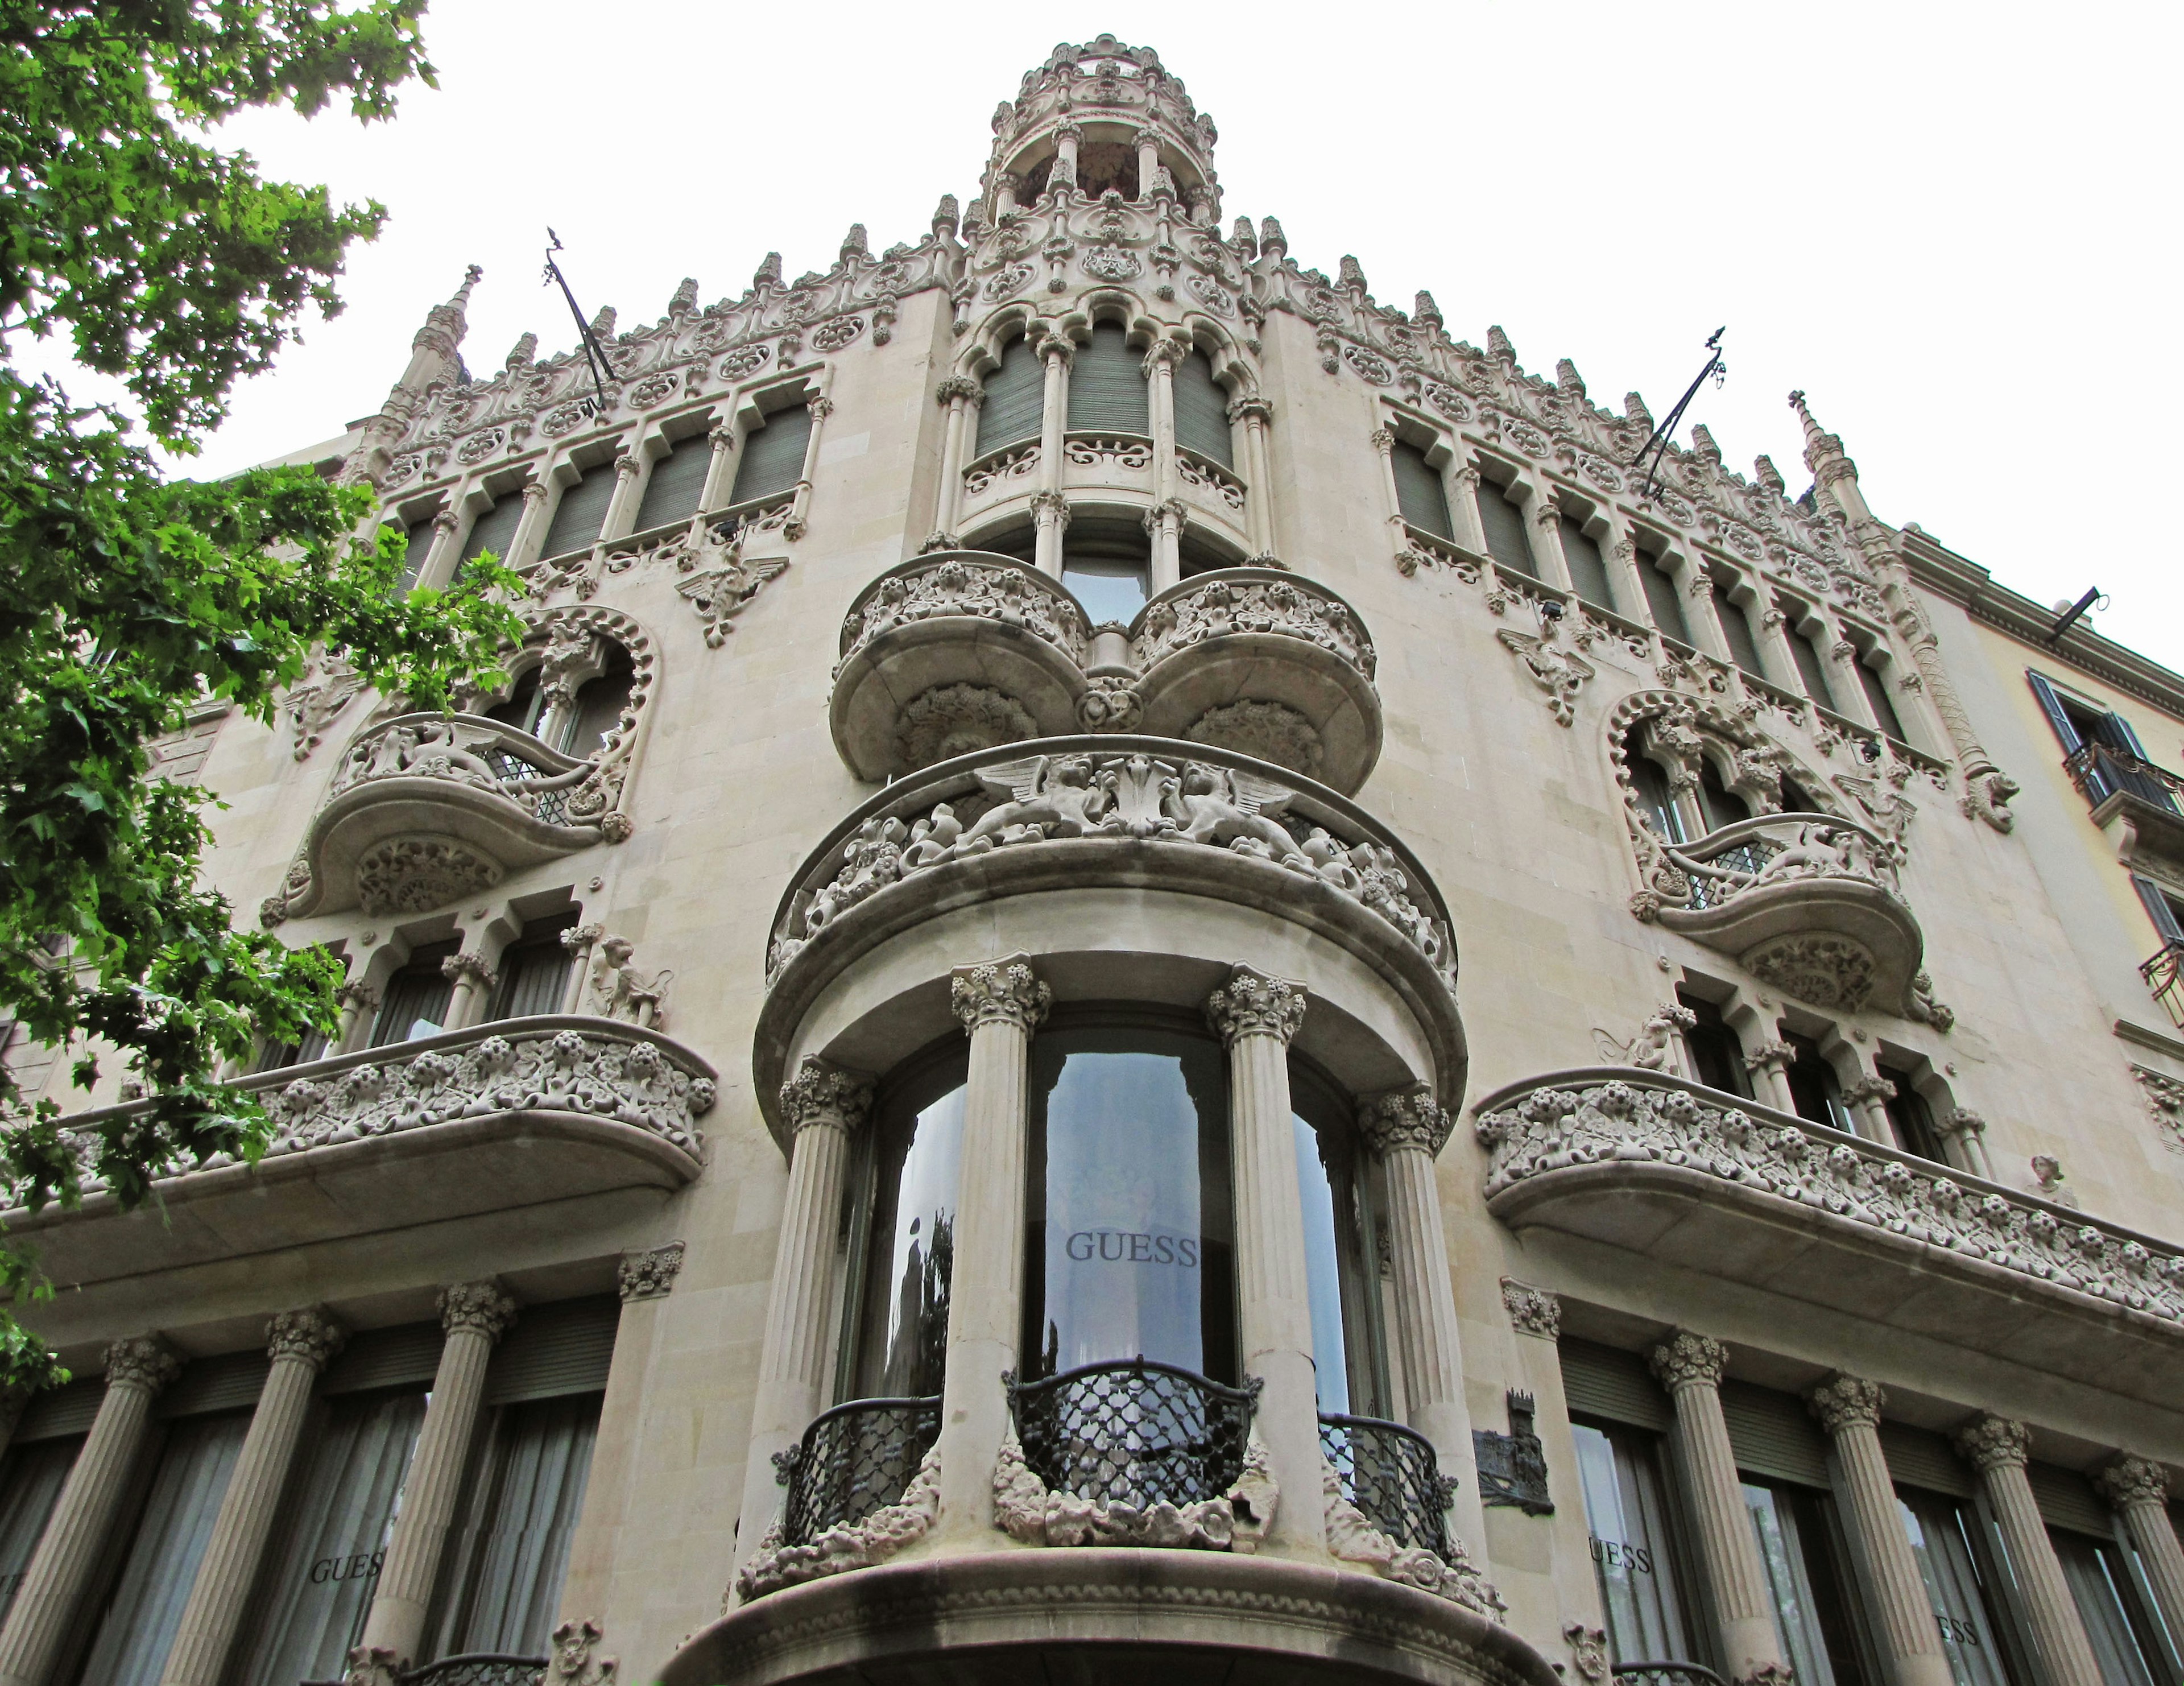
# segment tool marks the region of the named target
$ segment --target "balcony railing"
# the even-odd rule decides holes
[[[1258,1387],[1256,1377],[1245,1388],[1229,1387],[1183,1369],[1141,1358],[1085,1366],[1028,1384],[1005,1378],[1024,1462],[1051,1493],[1067,1493],[1095,1505],[1126,1505],[1140,1513],[1162,1503],[1178,1507],[1222,1499],[1240,1480]]]
[[[2120,792],[2135,797],[2169,813],[2184,814],[2184,778],[2131,753],[2104,744],[2089,742],[2068,756],[2064,764],[2083,796],[2095,808]]]
[[[397,1686],[543,1686],[549,1659],[509,1654],[476,1653],[448,1656],[392,1676]],[[298,1686],[345,1686],[341,1680],[305,1680]]]
[[[577,792],[600,773],[597,761],[564,755],[525,731],[481,716],[412,714],[396,717],[365,734],[349,746],[328,792],[333,797],[371,781],[396,778],[421,778],[442,780],[499,796],[546,823],[559,826],[596,823],[605,804],[584,799]]]
[[[1720,1676],[1708,1667],[1695,1663],[1667,1660],[1655,1660],[1614,1665],[1611,1671],[1613,1679],[1622,1686],[1728,1686]]]
[[[1663,844],[1663,853],[1685,876],[1690,885],[1689,909],[1698,911],[1721,907],[1758,885],[1799,880],[1842,879],[1860,880],[1895,894],[1898,884],[1895,851],[1887,842],[1862,825],[1839,817],[1803,813],[1780,813],[1734,822],[1688,845]]]
[[[2140,966],[2141,972],[2155,999],[2163,1005],[2175,1024],[2184,1030],[2184,941],[2170,941]]]
[[[777,1480],[788,1488],[782,1526],[782,1544],[791,1547],[807,1544],[828,1528],[856,1525],[882,1508],[899,1502],[939,1433],[940,1396],[881,1398],[848,1402],[823,1413],[808,1426],[800,1444],[777,1456]]]
[[[1322,1414],[1319,1418],[1322,1451],[1336,1474],[1343,1495],[1377,1529],[1403,1547],[1424,1549],[1446,1559],[1449,1555],[1446,1512],[1457,1482],[1440,1473],[1433,1445],[1415,1431],[1393,1421],[1349,1415]]]

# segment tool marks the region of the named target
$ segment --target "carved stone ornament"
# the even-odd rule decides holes
[[[691,559],[690,570],[677,580],[676,592],[691,605],[700,622],[707,648],[719,649],[733,629],[733,622],[748,607],[764,586],[786,572],[790,564],[786,558],[743,559],[732,546],[712,555],[719,565],[706,567],[707,552]]]
[[[1044,1019],[1053,1000],[1050,986],[1037,978],[1027,958],[1020,956],[956,968],[950,976],[950,1008],[970,1035],[982,1027],[1000,1023],[1011,1025],[1027,1035]]]
[[[664,1298],[670,1292],[683,1263],[686,1244],[678,1239],[652,1249],[624,1254],[617,1264],[618,1294],[623,1302]]]
[[[833,1064],[816,1056],[805,1056],[797,1073],[783,1086],[780,1105],[793,1135],[811,1127],[832,1128],[852,1136],[861,1128],[869,1112],[875,1080],[867,1075]]]
[[[1347,345],[1343,348],[1342,357],[1362,379],[1373,386],[1386,386],[1393,381],[1395,374],[1384,360],[1356,345]]]
[[[2159,1131],[2164,1147],[2172,1153],[2184,1153],[2184,1081],[2136,1064],[2131,1068],[2132,1076],[2142,1090],[2149,1115]]]
[[[433,835],[392,838],[371,846],[357,861],[356,874],[358,901],[365,915],[427,913],[493,887],[502,879],[503,868],[453,838]]]
[[[272,1359],[292,1359],[308,1365],[315,1372],[319,1372],[341,1350],[346,1341],[346,1331],[320,1306],[282,1312],[270,1320],[266,1331],[268,1355]]]
[[[1368,634],[1342,603],[1304,580],[1286,578],[1276,580],[1211,580],[1199,589],[1156,600],[1146,610],[1142,628],[1133,643],[1132,659],[1142,672],[1173,651],[1231,633],[1274,633],[1301,639],[1338,656],[1369,682],[1377,670],[1377,656]]]
[[[1813,1414],[1830,1436],[1837,1436],[1853,1426],[1877,1429],[1886,1399],[1885,1391],[1872,1380],[1835,1371],[1812,1389],[1807,1398]]]
[[[1437,1103],[1429,1085],[1419,1084],[1362,1098],[1357,1111],[1357,1128],[1373,1153],[1381,1158],[1400,1150],[1416,1150],[1436,1158],[1454,1127],[1454,1118]]]
[[[675,974],[666,969],[648,977],[638,969],[633,961],[634,946],[627,938],[610,935],[601,937],[594,950],[589,985],[590,1009],[602,1018],[661,1030],[666,1024],[666,1000]]]
[[[1089,675],[1085,692],[1076,700],[1075,711],[1078,726],[1087,733],[1135,731],[1144,715],[1143,696],[1130,679],[1114,674]]]
[[[1570,1622],[1563,1627],[1562,1633],[1571,1655],[1571,1666],[1580,1678],[1591,1686],[1606,1686],[1610,1672],[1606,1631],[1588,1627],[1578,1622]]]
[[[1674,1073],[1680,1068],[1677,1052],[1679,1033],[1694,1029],[1697,1020],[1692,1010],[1674,1002],[1663,1002],[1644,1023],[1635,1036],[1625,1042],[1596,1026],[1592,1032],[1596,1046],[1605,1061],[1642,1069]]]
[[[838,655],[844,661],[881,634],[899,626],[944,616],[971,616],[1022,628],[1064,651],[1082,665],[1091,634],[1081,609],[1057,582],[1010,565],[951,555],[938,559],[921,571],[890,577],[855,608],[844,624]]]
[[[1236,751],[1309,777],[1318,774],[1325,756],[1320,734],[1303,714],[1283,703],[1248,699],[1217,706],[1205,713],[1184,732],[1187,740]]]
[[[905,766],[921,768],[962,754],[1030,740],[1040,735],[1035,721],[1016,699],[990,686],[956,683],[936,686],[916,697],[901,710],[896,729],[896,750]]]
[[[1561,1309],[1559,1297],[1552,1292],[1504,1277],[1500,1280],[1503,1303],[1515,1331],[1552,1342],[1559,1339]]]
[[[614,1686],[619,1660],[611,1656],[593,1657],[593,1651],[604,1635],[603,1627],[594,1621],[570,1619],[557,1626],[551,1637],[551,1651],[542,1686]]]
[[[1279,1497],[1262,1445],[1255,1432],[1249,1438],[1238,1480],[1220,1496],[1178,1505],[1165,1499],[1140,1509],[1123,1502],[1088,1499],[1067,1492],[1051,1492],[1023,1459],[1020,1443],[1012,1431],[1003,1442],[994,1473],[994,1526],[1022,1544],[1061,1547],[1114,1546],[1223,1550],[1250,1555],[1272,1524]]]
[[[2029,1460],[2031,1434],[2025,1424],[1991,1413],[1984,1413],[1956,1429],[1951,1438],[1958,1451],[1981,1473],[1999,1468],[2024,1467]]]
[[[181,1358],[164,1343],[153,1336],[118,1338],[107,1348],[104,1356],[107,1385],[109,1389],[118,1386],[134,1387],[155,1396],[176,1378],[183,1366]]]
[[[1079,261],[1084,272],[1096,280],[1119,284],[1134,280],[1143,273],[1143,264],[1134,254],[1119,247],[1096,246],[1086,250]]]
[[[806,1544],[784,1544],[778,1516],[762,1537],[755,1553],[738,1572],[732,1590],[733,1600],[746,1604],[771,1593],[819,1578],[879,1564],[916,1542],[928,1532],[939,1514],[939,1448],[928,1449],[915,1475],[897,1502],[875,1510],[858,1522],[827,1527]]]
[[[1557,723],[1568,729],[1574,723],[1575,701],[1585,684],[1595,677],[1597,671],[1582,658],[1560,646],[1558,625],[1550,621],[1538,637],[1508,628],[1499,629],[1496,638],[1519,658],[1529,678],[1544,695],[1550,713]]]
[[[2159,1465],[2139,1456],[2123,1454],[2093,1476],[2093,1485],[2113,1507],[2120,1511],[2141,1506],[2166,1507],[2170,1487],[2166,1471]]]
[[[1240,964],[1232,969],[1228,982],[1211,993],[1206,1005],[1206,1019],[1226,1046],[1232,1046],[1240,1037],[1253,1035],[1270,1036],[1287,1046],[1301,1024],[1309,1000],[1304,985],[1270,976]]]
[[[1741,963],[1756,978],[1814,1006],[1844,1011],[1862,1009],[1872,994],[1875,967],[1872,953],[1855,940],[1839,935],[1792,935],[1758,945],[1741,957]]]
[[[1336,1471],[1323,1463],[1323,1486],[1327,1546],[1330,1555],[1352,1567],[1428,1593],[1498,1622],[1506,1619],[1507,1607],[1494,1585],[1472,1564],[1461,1544],[1451,1540],[1451,1561],[1423,1548],[1406,1548],[1375,1527],[1343,1493]]]
[[[1663,1386],[1672,1394],[1685,1387],[1697,1386],[1719,1388],[1725,1371],[1727,1350],[1719,1341],[1689,1330],[1678,1330],[1663,1344],[1653,1348],[1648,1356],[1649,1365]]]
[[[514,1300],[494,1281],[489,1279],[452,1285],[442,1291],[437,1302],[443,1330],[451,1335],[461,1330],[479,1334],[494,1343],[515,1324],[518,1310]]]
[[[323,656],[314,658],[307,666],[303,678],[283,696],[280,707],[292,734],[292,756],[299,762],[306,759],[320,743],[326,730],[363,688],[363,678],[348,662],[337,656]]]

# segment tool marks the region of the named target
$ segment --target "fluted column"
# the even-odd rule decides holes
[[[144,1443],[154,1398],[181,1371],[181,1360],[157,1338],[147,1337],[118,1340],[106,1350],[106,1392],[88,1436],[68,1476],[0,1633],[0,1686],[44,1686],[62,1641],[75,1629],[89,1578],[102,1556]]]
[[[267,1326],[267,1340],[271,1365],[226,1488],[162,1675],[162,1686],[217,1686],[279,1510],[284,1486],[309,1412],[315,1381],[345,1340],[344,1331],[320,1307],[277,1315]]]
[[[1265,435],[1271,410],[1266,399],[1246,395],[1230,401],[1227,412],[1232,425],[1232,438],[1240,432],[1240,459],[1248,481],[1245,513],[1247,535],[1255,563],[1274,556],[1271,503],[1272,489]]]
[[[1143,365],[1149,384],[1149,416],[1154,444],[1154,508],[1145,518],[1151,542],[1150,589],[1155,595],[1180,582],[1179,539],[1184,506],[1181,500],[1173,393],[1173,366],[1190,352],[1187,345],[1166,338],[1153,341]]]
[[[1206,1002],[1207,1019],[1228,1050],[1238,1315],[1243,1373],[1262,1382],[1255,1422],[1281,1498],[1265,1544],[1277,1552],[1324,1550],[1320,1451],[1305,1235],[1296,1167],[1287,1057],[1308,1004],[1305,987],[1237,965]]]
[[[2098,1666],[2026,1476],[2031,1433],[2023,1423],[1987,1413],[1959,1427],[1952,1438],[1958,1450],[1979,1473],[1983,1492],[2000,1531],[2031,1634],[2053,1686],[2102,1686]]]
[[[2184,1650],[2184,1555],[2168,1511],[2169,1482],[2164,1469],[2148,1460],[2126,1454],[2097,1474],[2093,1482],[2116,1512],[2137,1551],[2165,1629],[2176,1646]]]
[[[1938,1627],[1902,1516],[1877,1432],[1886,1394],[1870,1380],[1833,1373],[1807,1395],[1811,1410],[1830,1438],[1840,1471],[1847,1527],[1858,1555],[1865,1565],[1877,1605],[1877,1636],[1892,1686],[1950,1686],[1953,1678]]]
[[[780,1221],[755,1389],[739,1533],[738,1560],[748,1555],[778,1513],[782,1501],[773,1457],[797,1443],[822,1405],[822,1389],[836,1295],[837,1234],[853,1142],[866,1123],[873,1090],[871,1077],[809,1056],[781,1091],[781,1113],[791,1136],[788,1177]]]
[[[1459,1536],[1473,1546],[1484,1544],[1484,1521],[1474,1465],[1472,1429],[1463,1386],[1464,1365],[1434,1164],[1453,1125],[1426,1085],[1369,1097],[1360,1107],[1357,1125],[1365,1141],[1384,1165],[1399,1357],[1408,1421],[1433,1443],[1443,1473],[1460,1482],[1452,1504]]]
[[[443,1291],[439,1303],[445,1338],[430,1398],[403,1488],[402,1499],[359,1645],[352,1652],[352,1663],[368,1672],[408,1667],[415,1661],[447,1535],[452,1523],[493,1345],[515,1320],[516,1306],[494,1281],[457,1284]]]
[[[1722,1649],[1733,1680],[1778,1681],[1787,1686],[1789,1672],[1776,1632],[1764,1567],[1744,1499],[1719,1393],[1728,1354],[1720,1343],[1688,1330],[1680,1330],[1651,1354],[1651,1365],[1674,1401],[1678,1440],[1691,1479],[1702,1561],[1721,1627]]]
[[[969,1038],[940,1432],[941,1529],[945,1536],[986,1544],[993,1538],[993,1478],[1009,1419],[1002,1374],[1017,1369],[1023,1274],[1028,1058],[1032,1034],[1048,1012],[1052,994],[1022,954],[956,969],[951,976],[951,1006]]]
[[[1067,502],[1061,492],[1064,446],[1067,419],[1069,374],[1075,346],[1064,334],[1050,333],[1038,347],[1045,366],[1040,456],[1038,471],[1039,491],[1032,500],[1035,525],[1034,564],[1043,573],[1058,580],[1062,571],[1062,533],[1069,520]]]

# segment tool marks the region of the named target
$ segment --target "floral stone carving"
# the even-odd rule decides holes
[[[1211,709],[1188,729],[1185,735],[1190,741],[1217,745],[1308,776],[1318,774],[1325,751],[1318,732],[1302,713],[1279,702],[1245,700]]]
[[[1270,579],[1215,578],[1178,595],[1160,598],[1145,609],[1133,641],[1132,659],[1142,672],[1176,651],[1214,637],[1245,633],[1273,633],[1299,639],[1335,655],[1369,682],[1377,669],[1377,653],[1362,625],[1339,600],[1294,577]]]
[[[1343,1495],[1336,1471],[1323,1464],[1327,1549],[1337,1560],[1388,1580],[1410,1585],[1499,1622],[1506,1618],[1507,1607],[1494,1585],[1472,1564],[1460,1545],[1451,1542],[1452,1562],[1424,1548],[1406,1548],[1377,1528]]]
[[[397,837],[371,846],[358,862],[356,874],[358,901],[366,914],[426,913],[493,886],[504,875],[500,866],[451,838],[430,836]]]
[[[956,683],[937,686],[920,695],[903,708],[896,729],[898,751],[906,767],[921,768],[960,755],[1030,740],[1039,734],[1035,723],[1016,700],[991,687]]]
[[[844,661],[882,634],[904,624],[944,616],[972,617],[1022,628],[1083,662],[1090,630],[1073,599],[1058,585],[1028,569],[995,558],[989,561],[944,553],[883,578],[854,606],[843,627],[839,656]]]
[[[1179,1505],[1161,1500],[1142,1509],[1121,1502],[1089,1500],[1072,1493],[1051,1492],[1025,1461],[1017,1436],[1011,1432],[1001,1447],[994,1474],[995,1527],[1023,1544],[1054,1546],[1143,1546],[1253,1553],[1273,1521],[1279,1494],[1262,1444],[1255,1432],[1248,1441],[1238,1480],[1221,1497]]]
[[[939,1451],[938,1446],[929,1449],[900,1500],[879,1509],[856,1523],[828,1527],[807,1544],[784,1544],[779,1518],[767,1529],[753,1556],[738,1572],[733,1590],[733,1600],[744,1603],[804,1582],[878,1565],[921,1538],[930,1529],[939,1512]]]

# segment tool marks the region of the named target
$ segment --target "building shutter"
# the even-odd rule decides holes
[[[604,1387],[618,1326],[621,1303],[616,1296],[609,1295],[526,1309],[496,1348],[486,1381],[485,1404],[493,1405],[599,1391]]]
[[[8,1458],[4,1483],[0,1485],[0,1618],[11,1605],[82,1443],[79,1436],[14,1448]]]
[[[460,555],[465,563],[488,550],[504,564],[523,512],[524,500],[520,493],[513,493],[499,500],[490,509],[479,515],[473,523]]]
[[[254,1407],[271,1366],[268,1354],[261,1348],[190,1361],[176,1381],[159,1396],[156,1415],[164,1420]]]
[[[410,523],[406,531],[404,571],[396,589],[396,595],[403,595],[415,586],[429,555],[435,532],[432,520]]]
[[[1574,1414],[1586,1414],[1662,1432],[1674,1425],[1672,1404],[1642,1360],[1635,1354],[1572,1338],[1557,1343],[1568,1409]]]
[[[1501,485],[1482,477],[1478,488],[1477,499],[1488,552],[1495,561],[1525,576],[1537,578],[1522,511],[1507,499]]]
[[[731,498],[732,504],[739,504],[792,490],[801,480],[812,423],[809,410],[800,402],[767,414],[764,426],[748,433],[741,446],[742,455]]]
[[[1801,1399],[1791,1395],[1733,1380],[1724,1382],[1720,1398],[1738,1468],[1749,1473],[1825,1490],[1829,1488],[1827,1440]]]
[[[11,1445],[88,1433],[103,1401],[105,1387],[103,1376],[83,1376],[61,1387],[40,1393],[27,1408],[9,1442]]]
[[[1582,600],[1613,612],[1617,606],[1607,568],[1599,545],[1578,522],[1565,516],[1558,522],[1562,547],[1574,590]]]
[[[1766,673],[1749,619],[1742,605],[1736,601],[1719,580],[1710,581],[1710,590],[1717,617],[1736,664],[1742,672],[1764,679]]]
[[[1179,445],[1234,471],[1232,434],[1227,415],[1227,394],[1215,380],[1210,363],[1203,353],[1194,351],[1174,367],[1173,384],[1177,440]]]
[[[1016,444],[1039,438],[1042,431],[1044,404],[1044,371],[1028,339],[1020,337],[1006,346],[1000,366],[984,378],[985,396],[978,410],[975,455],[980,456]]]
[[[1886,734],[1898,741],[1906,741],[1906,735],[1901,720],[1886,693],[1881,673],[1868,663],[1862,654],[1855,663],[1860,684],[1878,725]]]
[[[1791,628],[1790,641],[1792,655],[1809,699],[1832,712],[1836,707],[1827,680],[1821,653],[1813,639],[1795,625],[1795,615],[1785,607],[1786,623]]]
[[[709,436],[699,433],[677,442],[667,455],[655,461],[638,511],[637,528],[640,532],[687,519],[698,511],[713,454]]]
[[[1398,439],[1391,449],[1391,462],[1399,509],[1405,522],[1429,534],[1453,541],[1455,535],[1444,482],[1440,473],[1429,463],[1422,449]]]
[[[1897,1423],[1884,1421],[1878,1429],[1883,1453],[1892,1481],[1897,1484],[1963,1498],[1971,1497],[1974,1484],[1969,1467],[1958,1459],[1942,1436]]]
[[[2042,1519],[2050,1525],[2103,1538],[2114,1538],[2114,1526],[2110,1509],[2100,1499],[2087,1478],[2075,1471],[2038,1461],[2030,1461],[2027,1469],[2028,1480]]]
[[[2184,921],[2180,921],[2176,907],[2159,886],[2147,878],[2134,874],[2131,881],[2164,944],[2184,943]]]
[[[601,464],[586,471],[577,482],[563,488],[549,525],[541,555],[550,558],[588,547],[599,537],[617,479],[612,464]]]
[[[2036,672],[2027,669],[2027,678],[2043,712],[2067,754],[2073,753],[2083,746],[2083,741],[2050,681]]]
[[[319,1391],[326,1397],[406,1386],[429,1385],[435,1379],[445,1337],[438,1322],[421,1322],[358,1333],[326,1371]]]
[[[1675,579],[1662,565],[1660,557],[1641,550],[1639,558],[1641,580],[1656,628],[1665,636],[1689,648],[1692,641]]]
[[[499,966],[499,982],[490,1017],[494,1019],[560,1013],[566,992],[571,956],[560,942],[560,934],[576,924],[578,916],[574,909],[558,915],[526,923],[520,937],[502,953]]]
[[[1090,343],[1077,352],[1069,378],[1067,428],[1072,433],[1117,433],[1142,436],[1150,434],[1148,386],[1142,370],[1142,358],[1128,347],[1123,328],[1104,323],[1093,328]]]

